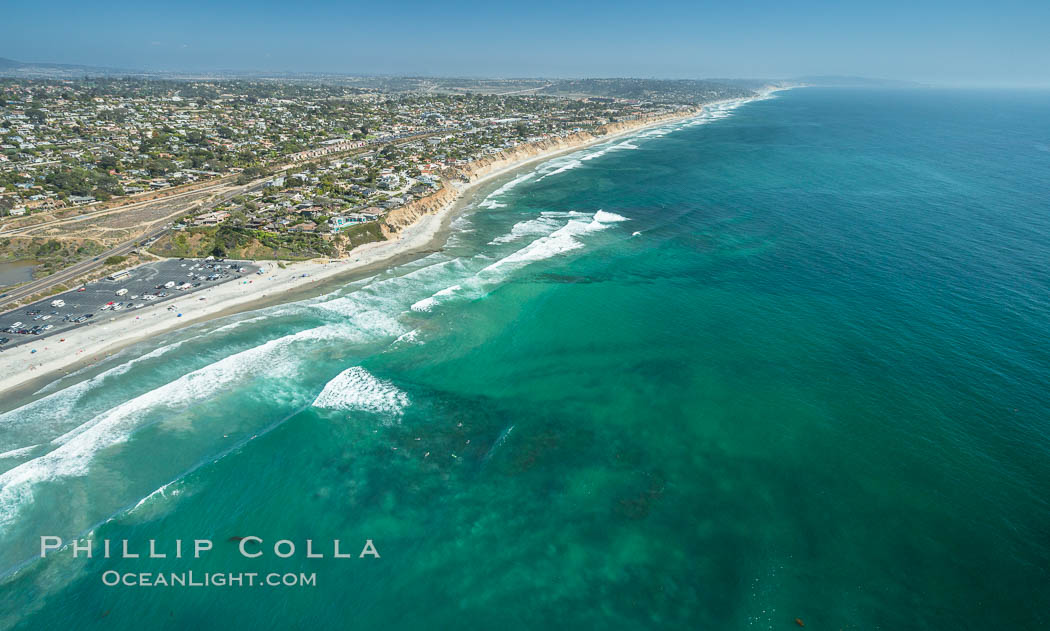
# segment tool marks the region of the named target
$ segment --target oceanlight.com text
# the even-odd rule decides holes
[[[137,572],[120,572],[113,570],[102,572],[101,579],[103,584],[110,587],[228,587],[232,588],[243,587],[315,587],[317,583],[316,574],[312,573],[206,572],[202,573],[193,571],[161,573]]]

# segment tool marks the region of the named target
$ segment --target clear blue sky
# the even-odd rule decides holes
[[[0,56],[26,61],[88,64],[156,70],[252,70],[476,76],[623,76],[680,78],[737,77],[781,78],[815,74],[846,74],[958,84],[973,83],[1050,84],[1050,0],[875,0],[865,1],[788,0],[747,2],[643,0],[639,1],[528,2],[378,1],[371,2],[236,0],[166,2],[57,0],[38,2],[9,1],[1,4]]]

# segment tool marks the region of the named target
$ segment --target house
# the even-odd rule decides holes
[[[14,207],[10,209],[9,214],[12,216],[22,216],[26,214],[26,209],[23,205],[18,207]]]
[[[225,211],[215,211],[197,216],[192,223],[197,226],[216,225],[223,222],[229,218],[229,212]]]
[[[370,221],[374,221],[378,219],[378,215],[367,213],[349,213],[344,215],[331,217],[328,221],[332,232],[337,233],[344,229],[353,225]]]
[[[396,174],[390,173],[379,175],[378,181],[378,185],[380,188],[389,190],[396,188],[400,185],[400,179]]]

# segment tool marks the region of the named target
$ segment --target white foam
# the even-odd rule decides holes
[[[243,319],[232,322],[219,327],[210,332],[210,334],[214,334],[234,330],[244,325],[268,319],[274,317],[279,314],[271,313],[270,314]]]
[[[620,215],[602,210],[598,210],[594,216],[594,220],[600,223],[611,223],[629,221],[629,219]]]
[[[403,334],[396,339],[395,340],[392,345],[395,345],[401,343],[422,343],[418,341],[419,329],[414,329]]]
[[[489,197],[502,195],[515,187],[519,184],[533,178],[533,173],[526,173],[506,183],[491,193]]]
[[[617,144],[605,145],[601,147],[597,150],[580,157],[580,160],[585,161],[591,160],[605,155],[611,152],[621,150],[631,150],[638,149],[638,146],[626,141]]]
[[[37,448],[40,445],[30,445],[30,446],[13,449],[2,453],[0,453],[0,459],[17,458],[27,455]]]
[[[395,316],[404,306],[396,300],[371,300],[365,295],[352,294],[348,296],[312,305],[332,314],[342,316],[341,321],[352,327],[352,332],[345,337],[348,341],[360,343],[378,340],[382,338],[393,338],[402,334],[404,329]]]
[[[191,402],[198,401],[228,388],[237,380],[265,373],[268,378],[284,379],[294,377],[300,366],[298,358],[288,347],[303,341],[340,338],[347,334],[346,328],[329,325],[306,330],[267,342],[261,345],[229,356],[125,402],[100,414],[54,441],[59,446],[51,451],[0,474],[0,531],[16,518],[21,507],[32,500],[32,487],[39,483],[57,478],[85,475],[93,456],[102,449],[126,441],[136,427],[149,413],[164,409],[177,410]]]
[[[639,138],[660,137],[667,135],[675,130],[671,127],[657,127],[638,134]]]
[[[437,304],[437,300],[433,297],[427,297],[411,305],[411,310],[418,312],[429,312]]]
[[[541,217],[573,218],[590,217],[590,214],[580,211],[541,211]]]
[[[544,173],[537,181],[541,181],[546,178],[555,175],[574,169],[583,165],[583,161],[580,159],[572,159],[566,162],[559,162],[553,170]]]
[[[462,289],[462,286],[457,284],[438,291],[431,296],[418,301],[410,306],[411,310],[418,312],[430,312],[438,303],[440,299],[449,297]]]
[[[583,166],[584,162],[601,157],[611,152],[623,150],[634,150],[640,148],[628,140],[618,142],[613,141],[550,161],[541,166],[537,171],[543,174],[537,181]]]
[[[0,415],[0,426],[7,426],[6,430],[17,435],[17,428],[29,428],[38,440],[69,432],[78,415],[96,413],[104,409],[95,403],[89,407],[81,403],[81,399],[90,391],[100,385],[106,380],[126,373],[140,362],[159,357],[179,347],[189,340],[185,340],[157,348],[150,352],[109,369],[91,378],[40,398],[23,406]],[[0,444],[0,448],[5,448],[10,446]]]
[[[606,224],[594,219],[588,223],[573,219],[569,221],[562,227],[548,235],[535,240],[528,245],[484,268],[481,273],[490,272],[506,266],[543,260],[577,249],[582,248],[584,244],[575,237],[579,235],[608,228]],[[611,213],[607,215],[618,216]]]
[[[450,259],[444,254],[429,256],[417,264],[411,264],[397,269],[401,271],[407,267],[412,271],[382,279],[342,297],[313,303],[308,305],[342,317],[340,321],[352,325],[357,335],[347,339],[354,341],[377,341],[383,338],[396,338],[405,333],[405,327],[396,317],[406,309],[417,311],[427,311],[433,305],[428,299],[418,300],[423,290],[429,294],[437,283],[443,284],[468,272],[466,265],[461,258]]]
[[[172,481],[160,487],[144,497],[131,509],[127,512],[133,512],[145,504],[154,497],[167,497],[166,490],[177,481]],[[179,489],[177,488],[172,491],[172,495],[179,495]]]
[[[512,424],[504,430],[501,433],[493,444],[483,458],[483,461],[488,461],[496,450],[504,444],[507,438],[511,433],[515,426]]]
[[[328,382],[312,404],[316,407],[326,409],[350,411],[362,411],[399,416],[410,403],[409,397],[390,382],[377,378],[362,367],[356,366],[344,371]]]
[[[704,106],[702,112],[698,116],[683,124],[683,127],[691,127],[708,123],[726,118],[732,115],[734,110],[745,104],[759,100],[764,100],[771,97],[767,95],[738,99],[712,104]]]
[[[496,237],[488,245],[498,245],[515,241],[530,236],[548,233],[557,227],[558,223],[556,218],[544,214],[539,218],[516,223],[511,229],[509,233]]]

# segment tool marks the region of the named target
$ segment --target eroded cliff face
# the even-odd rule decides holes
[[[453,187],[446,184],[436,192],[395,209],[389,212],[382,221],[380,226],[384,235],[387,239],[414,223],[424,215],[438,212],[443,208],[452,203],[458,196],[458,191]]]
[[[574,133],[563,137],[551,138],[514,147],[495,154],[487,155],[466,165],[448,170],[444,175],[443,187],[431,195],[409,203],[388,213],[381,224],[383,234],[388,239],[417,221],[424,215],[438,212],[457,199],[460,193],[450,182],[457,180],[469,183],[512,164],[545,154],[569,150],[609,135],[628,131],[639,127],[681,118],[699,113],[699,107],[670,114],[648,117],[604,125],[592,131]]]
[[[580,132],[561,137],[547,139],[517,146],[495,154],[488,155],[455,170],[455,175],[465,181],[470,182],[517,162],[530,159],[546,153],[554,153],[574,148],[610,135],[665,121],[678,119],[698,113],[701,108],[691,108],[677,113],[647,117],[604,125],[592,131]]]

